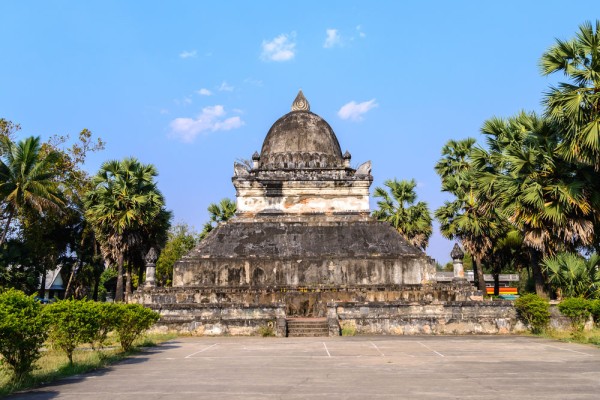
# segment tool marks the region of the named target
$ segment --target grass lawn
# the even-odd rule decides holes
[[[13,392],[26,389],[31,388],[63,378],[91,371],[109,365],[125,358],[134,352],[124,352],[113,338],[103,350],[99,351],[94,351],[88,346],[83,346],[75,351],[73,355],[73,365],[69,365],[68,359],[65,353],[59,350],[49,348],[42,352],[42,356],[36,363],[36,368],[29,379],[19,383],[14,383],[10,381],[11,375],[3,368],[0,369],[0,397]],[[175,338],[176,334],[150,334],[141,338],[135,342],[136,347],[150,347],[166,341]]]

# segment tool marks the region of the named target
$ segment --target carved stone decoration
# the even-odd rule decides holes
[[[343,155],[344,165],[345,168],[350,168],[350,165],[351,155],[347,149],[346,151]]]
[[[371,174],[371,170],[372,164],[371,166],[371,161],[368,161],[360,165],[356,171],[356,175],[369,175]]]
[[[158,255],[154,247],[151,247],[145,257],[146,267],[146,272],[145,287],[155,287],[156,285],[155,281],[156,263],[155,265]]]
[[[456,242],[450,254],[452,259],[458,259],[462,260],[464,257],[464,253],[460,247]]]
[[[259,166],[260,155],[259,154],[256,150],[252,156],[252,167],[253,169],[257,169]]]
[[[304,96],[302,90],[300,90],[293,103],[291,109],[293,111],[310,111],[310,105],[306,98]]]
[[[248,167],[243,164],[236,162],[234,162],[234,176],[243,176],[248,175],[249,171],[248,172]]]
[[[456,281],[466,281],[464,274],[464,268],[463,263],[464,253],[460,247],[456,242],[450,254],[453,260],[453,271],[454,275],[453,280]]]

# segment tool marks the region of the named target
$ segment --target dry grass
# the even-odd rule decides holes
[[[600,347],[600,328],[596,327],[588,331],[580,332],[575,332],[567,330],[548,330],[541,335],[541,336],[561,341],[585,344],[592,344]]]
[[[94,351],[87,345],[77,349],[73,355],[73,365],[69,364],[68,359],[64,352],[50,348],[42,352],[42,356],[36,363],[36,369],[29,378],[22,382],[16,383],[10,381],[11,375],[4,368],[0,368],[0,396],[6,395],[10,393],[35,387],[67,377],[91,371],[104,367],[123,359],[138,350],[130,352],[123,352],[113,338],[109,338],[108,346],[99,351]],[[150,347],[177,337],[173,334],[150,334],[141,338],[134,344],[138,347]]]

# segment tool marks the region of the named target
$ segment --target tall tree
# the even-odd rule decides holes
[[[86,216],[94,228],[106,261],[117,265],[118,273],[115,301],[123,301],[124,296],[123,268],[131,247],[132,238],[149,227],[164,210],[164,199],[157,187],[154,178],[158,175],[155,167],[150,164],[141,164],[137,159],[127,158],[121,161],[109,161],[104,163],[97,174],[92,179],[92,189],[88,193],[85,200]]]
[[[204,224],[203,229],[199,236],[200,240],[204,239],[208,234],[220,224],[226,222],[235,215],[236,211],[236,203],[228,198],[224,198],[218,203],[211,203],[208,208],[209,216],[210,218],[208,222]]]
[[[596,20],[594,25],[590,22],[586,22],[580,26],[574,38],[564,41],[556,38],[556,43],[543,54],[540,62],[541,74],[546,75],[562,72],[569,82],[560,82],[557,87],[551,87],[544,99],[547,115],[554,121],[559,124],[564,131],[564,140],[560,144],[561,151],[570,160],[575,159],[594,166],[596,171],[600,171],[600,20]]]
[[[7,136],[0,136],[0,208],[6,219],[0,233],[0,246],[4,243],[14,217],[21,213],[28,211],[41,214],[49,210],[58,210],[65,204],[57,183],[57,172],[54,166],[60,159],[59,153],[52,151],[43,154],[41,150],[40,137],[30,137],[15,143]]]
[[[427,247],[429,239],[432,233],[432,218],[427,203],[422,201],[416,202],[417,196],[415,191],[416,185],[414,179],[409,181],[393,179],[384,181],[384,185],[389,189],[389,194],[385,188],[377,187],[374,193],[374,197],[381,198],[377,203],[378,209],[372,213],[378,220],[388,222],[411,244],[423,250]]]
[[[487,196],[489,208],[497,209],[511,224],[522,232],[524,243],[529,248],[531,265],[538,294],[545,294],[545,280],[540,264],[541,259],[560,250],[573,250],[581,246],[590,245],[593,239],[593,208],[585,190],[586,185],[595,185],[586,174],[580,173],[575,165],[557,155],[555,150],[560,141],[561,136],[556,124],[535,114],[521,113],[509,119],[494,118],[485,122],[481,132],[487,136],[489,150],[476,149],[471,153],[476,172],[475,179],[479,195]]]

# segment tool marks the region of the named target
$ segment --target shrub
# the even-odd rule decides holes
[[[275,333],[272,322],[269,322],[268,324],[264,326],[260,326],[258,329],[258,334],[262,336],[263,337],[271,337],[276,336]]]
[[[40,350],[47,336],[47,322],[42,312],[40,303],[34,300],[34,296],[27,296],[22,292],[14,289],[10,289],[0,293],[0,352],[1,358],[0,363],[7,366],[13,372],[13,381],[20,381],[28,375],[34,368],[34,363],[40,356]]]
[[[590,301],[577,297],[575,298],[568,298],[562,301],[558,306],[561,313],[565,316],[570,319],[572,328],[576,332],[582,332],[586,322],[589,318],[591,314],[590,309]]]
[[[345,321],[340,324],[341,326],[341,332],[342,336],[355,336],[356,334],[356,327],[355,323],[347,321]]]
[[[593,317],[594,321],[597,326],[600,325],[600,299],[595,299],[597,300],[591,300],[590,303],[590,312]]]
[[[542,332],[547,326],[550,320],[549,305],[548,301],[534,294],[526,294],[515,300],[515,307],[519,314],[519,315],[529,327],[532,333],[538,334]]]
[[[65,351],[69,360],[70,364],[73,364],[73,353],[76,347],[83,343],[92,343],[97,336],[100,328],[98,309],[95,302],[91,301],[69,299],[71,300],[61,300],[45,307],[45,311],[50,320],[50,341],[57,347]]]
[[[92,347],[96,349],[104,347],[108,335],[111,331],[115,330],[119,321],[121,309],[118,304],[112,303],[97,302],[92,305],[95,309],[98,324],[98,328],[92,340]]]
[[[159,318],[159,314],[156,312],[137,304],[116,304],[119,309],[118,323],[116,329],[121,346],[126,351],[133,349],[133,343],[142,333],[153,325]]]

